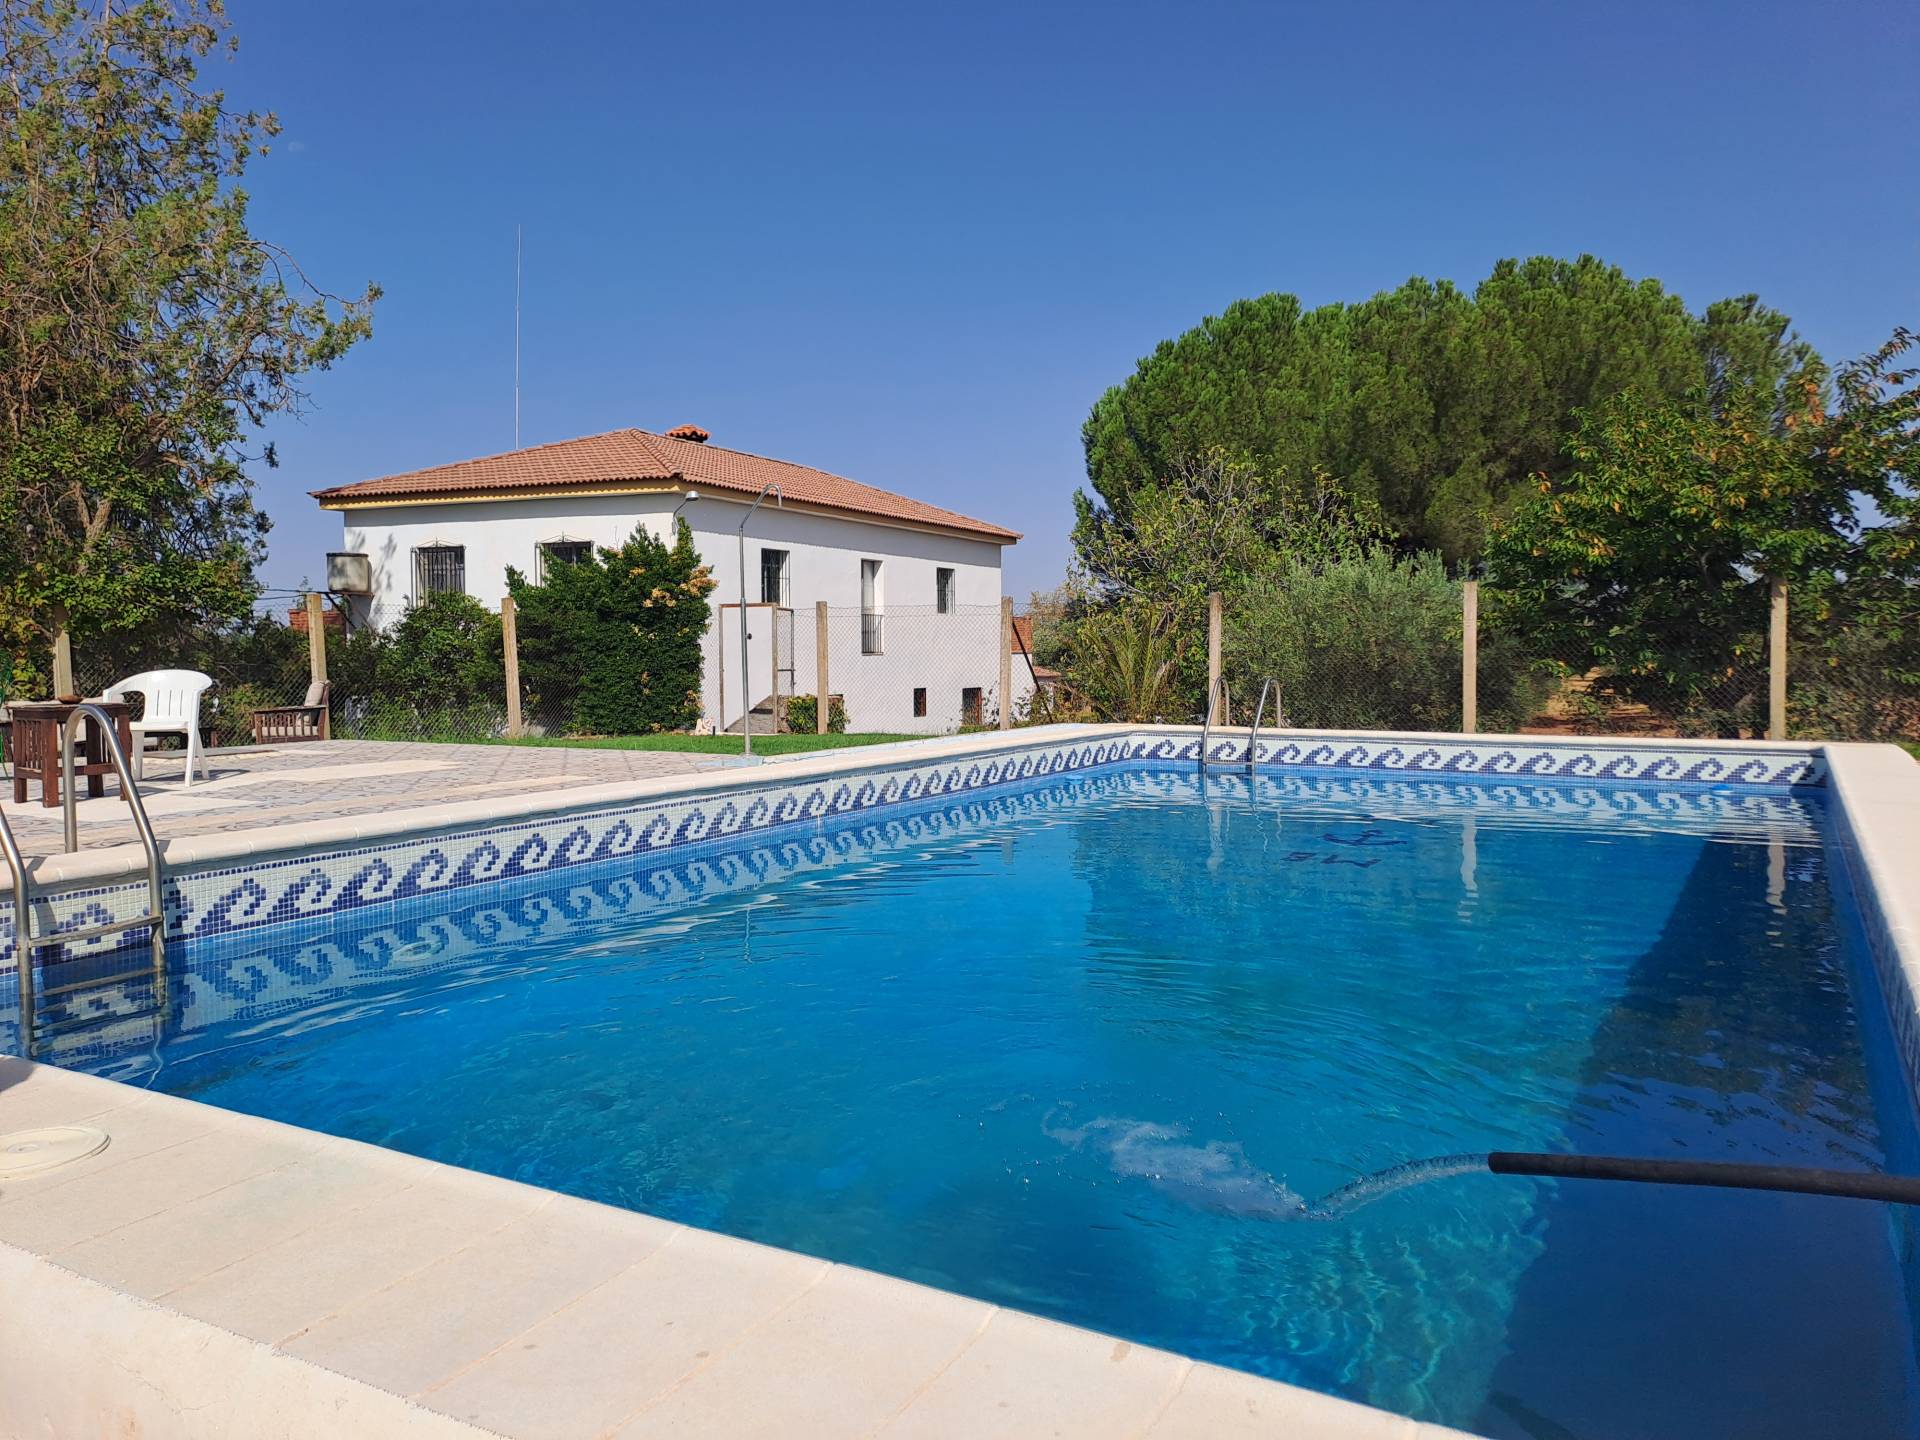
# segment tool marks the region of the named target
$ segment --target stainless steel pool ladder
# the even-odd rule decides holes
[[[89,716],[95,719],[120,783],[121,793],[130,809],[146,861],[148,904],[145,914],[35,938],[32,932],[33,911],[26,863],[4,813],[0,810],[0,845],[12,873],[15,916],[15,949],[22,1023],[30,1028],[36,998],[32,962],[34,953],[47,945],[73,943],[146,926],[150,929],[152,972],[156,979],[164,977],[164,938],[165,922],[161,862],[156,838],[111,718],[97,706],[83,703],[75,708],[60,730],[64,847],[70,853],[78,851],[78,838],[73,746],[76,727]],[[42,995],[54,995],[134,977],[130,974],[91,979],[46,990]]]
[[[1226,689],[1224,678],[1211,686],[1203,724],[1203,730],[1198,753],[1198,764],[1200,769],[1205,770],[1209,761],[1209,750],[1211,729],[1214,722],[1217,706]]]
[[[1258,732],[1269,692],[1274,695],[1277,727],[1284,728],[1286,723],[1283,704],[1277,680],[1268,676],[1262,684],[1248,737],[1246,760],[1247,769],[1251,772],[1256,766]]]

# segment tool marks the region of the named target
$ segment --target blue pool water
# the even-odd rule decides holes
[[[1395,1192],[1333,1223],[1297,1220],[1297,1201],[1411,1158],[1504,1147],[1880,1169],[1915,1164],[1914,1120],[1814,801],[1757,793],[1610,791],[1262,775],[1258,780],[1134,766],[799,832],[653,870],[614,867],[371,917],[357,927],[183,954],[163,1014],[50,1028],[56,1058],[144,1085],[906,1277],[1501,1438],[1912,1435],[1920,1390],[1893,1215],[1879,1204],[1465,1175]]]

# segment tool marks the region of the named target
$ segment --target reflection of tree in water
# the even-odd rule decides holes
[[[1179,1092],[1192,1111],[1142,1117],[1190,1126],[1194,1143],[1235,1137],[1255,1166],[1310,1195],[1397,1161],[1454,1149],[1531,1148],[1549,1139],[1585,1056],[1590,1030],[1645,936],[1608,918],[1611,880],[1590,869],[1559,879],[1545,907],[1565,917],[1530,954],[1515,949],[1514,917],[1540,905],[1540,878],[1516,857],[1544,837],[1478,821],[1479,865],[1462,864],[1474,816],[1436,814],[1408,790],[1394,818],[1370,819],[1280,798],[1249,801],[1243,784],[1206,807],[1183,797],[1110,806],[1074,835],[1073,872],[1087,889],[1084,988],[1104,1029],[1178,1051],[1189,1075]],[[1194,1287],[1209,1339],[1233,1363],[1432,1418],[1471,1419],[1499,1352],[1512,1285],[1539,1249],[1529,1225],[1531,1186],[1398,1195],[1338,1225],[1204,1221],[1214,1238]]]
[[[1547,1246],[1516,1289],[1507,1352],[1473,1428],[1502,1440],[1591,1435],[1780,1437],[1911,1433],[1906,1397],[1915,1392],[1912,1340],[1884,1207],[1798,1196],[1756,1196],[1668,1187],[1570,1183],[1542,1188],[1538,1218]],[[1862,1036],[1821,852],[1711,843],[1702,848],[1663,932],[1641,957],[1598,1029],[1568,1121],[1567,1147],[1578,1151],[1878,1169],[1883,1142],[1869,1094]]]
[[[1845,1101],[1868,1093],[1862,1042],[1822,851],[1798,848],[1773,855],[1763,845],[1705,845],[1660,938],[1631,970],[1626,990],[1596,1032],[1584,1082],[1605,1092],[1623,1077],[1704,1094],[1669,1095],[1669,1104],[1699,1111],[1712,1124],[1733,1124],[1755,1096],[1764,1097],[1777,1123],[1813,1122],[1823,1140],[1845,1150],[1824,1163],[1878,1164],[1877,1129],[1870,1108],[1849,1109]],[[1782,867],[1780,901],[1767,903],[1771,867]]]

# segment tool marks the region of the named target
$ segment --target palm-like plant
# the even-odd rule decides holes
[[[1162,718],[1171,708],[1175,690],[1176,652],[1167,617],[1136,609],[1118,609],[1088,618],[1083,625],[1072,668],[1072,682],[1114,721],[1141,722]]]

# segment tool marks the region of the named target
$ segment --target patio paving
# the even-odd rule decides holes
[[[183,751],[149,754],[139,790],[160,839],[269,828],[286,823],[353,818],[497,796],[563,792],[573,788],[683,774],[719,767],[714,755],[630,750],[340,740],[208,752],[210,779],[182,789]],[[15,805],[9,779],[0,798],[23,851],[32,858],[62,851],[62,809],[42,807],[38,782],[31,783],[28,804]],[[104,797],[82,796],[77,809],[82,850],[128,845],[135,838],[114,778],[108,777]]]

